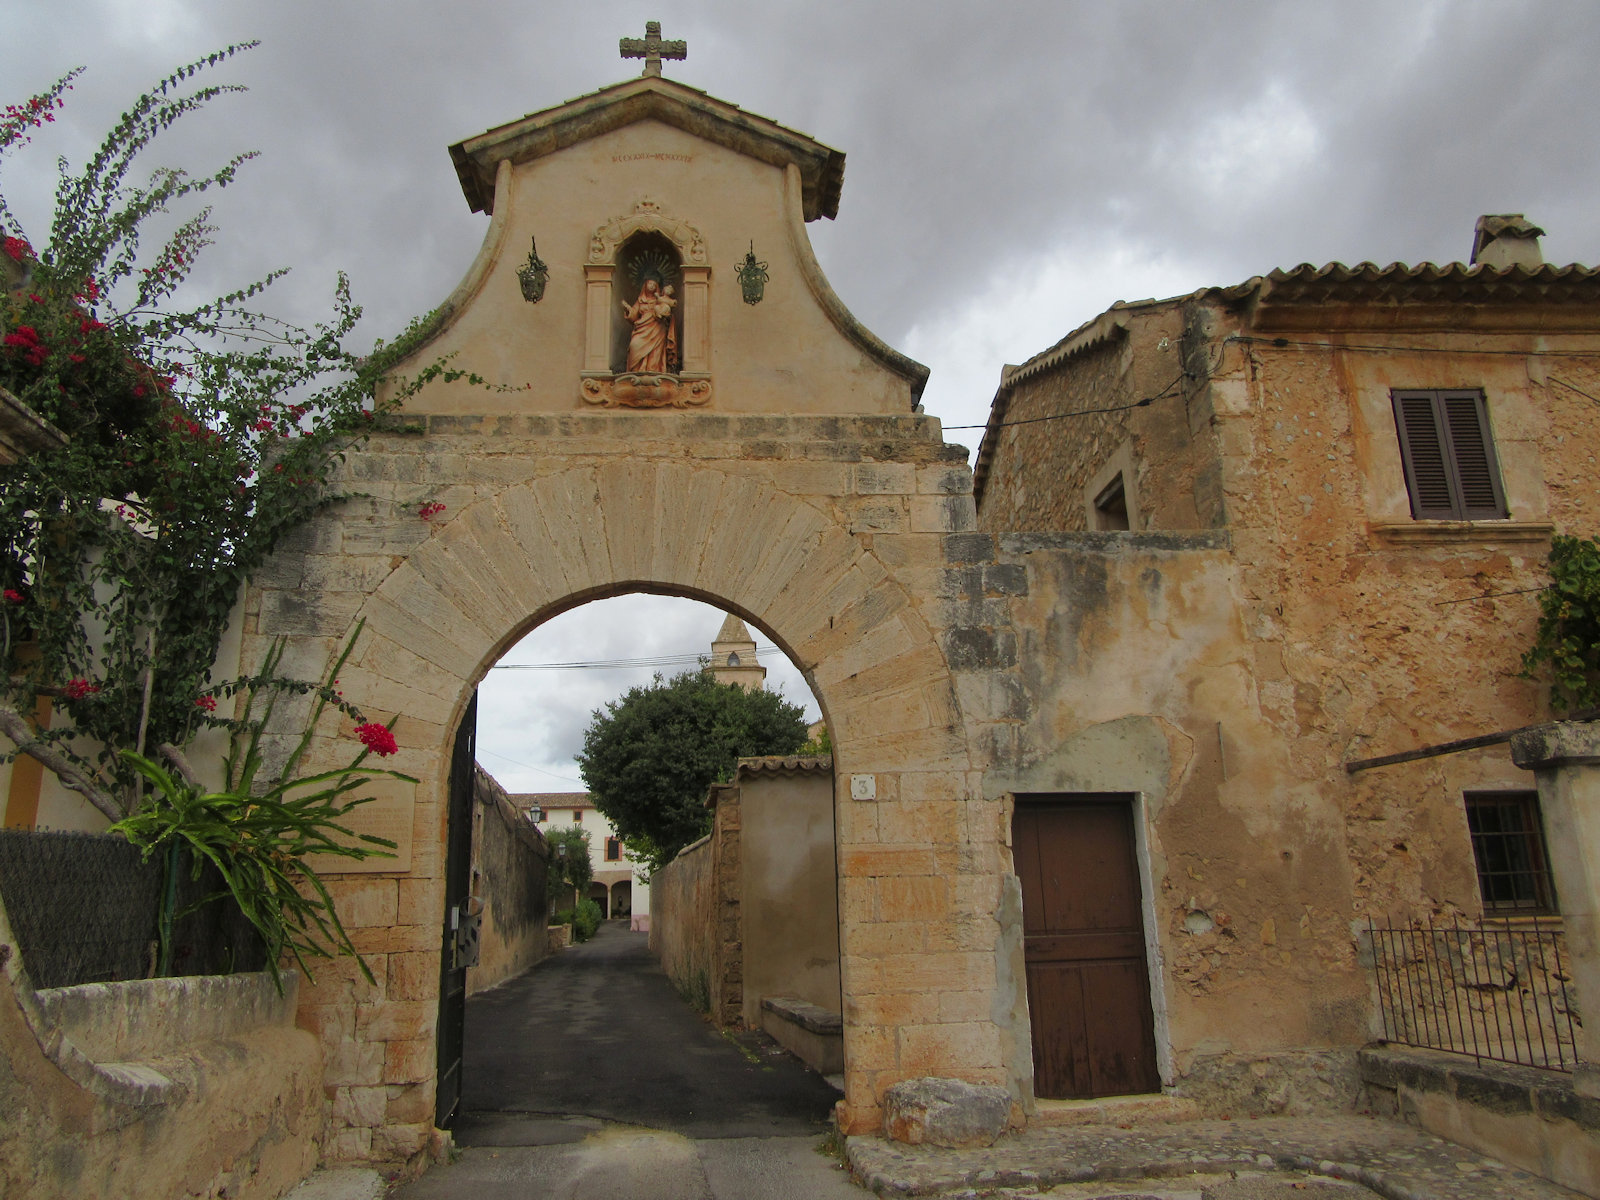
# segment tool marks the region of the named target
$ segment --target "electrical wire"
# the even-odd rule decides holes
[[[626,670],[644,668],[694,664],[709,658],[704,651],[630,658],[547,663],[499,663],[489,669],[494,670],[541,671],[583,670]],[[774,655],[780,653],[776,646],[757,644],[755,653],[758,659],[762,654]]]
[[[558,775],[540,768],[487,748],[480,745],[476,748],[478,753],[487,754],[502,760],[549,777],[555,779],[574,784],[587,789],[587,785],[582,780]]]
[[[1168,398],[1187,375],[1181,374],[1159,392],[1128,404],[1048,415],[1044,416],[1001,421],[993,427],[999,428],[1086,416],[1120,412],[1148,406],[1157,400]],[[989,423],[961,425],[942,425],[943,430],[969,430],[990,428]]]

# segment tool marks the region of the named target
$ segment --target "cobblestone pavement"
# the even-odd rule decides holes
[[[877,1138],[849,1137],[848,1158],[857,1179],[882,1196],[923,1196],[1127,1200],[1361,1200],[1376,1194],[1389,1200],[1581,1200],[1579,1194],[1385,1118],[1352,1117],[1278,1118],[1247,1121],[1200,1121],[1122,1129],[1097,1125],[1038,1129],[1005,1137],[990,1149],[962,1151],[901,1145]]]

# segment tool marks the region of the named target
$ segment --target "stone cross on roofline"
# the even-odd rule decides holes
[[[660,21],[651,20],[646,22],[646,36],[642,39],[622,38],[619,43],[621,56],[625,58],[642,58],[646,60],[642,77],[662,76],[662,58],[682,60],[687,58],[687,43],[683,40],[662,40]]]

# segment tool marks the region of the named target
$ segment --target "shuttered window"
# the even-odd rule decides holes
[[[1413,390],[1392,393],[1396,423],[1413,517],[1423,520],[1469,520],[1502,519],[1508,517],[1483,396],[1478,390]]]

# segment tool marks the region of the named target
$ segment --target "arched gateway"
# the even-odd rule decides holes
[[[330,884],[379,982],[372,988],[343,962],[326,968],[303,994],[302,1022],[320,1030],[334,1102],[330,1158],[399,1157],[415,1152],[433,1126],[447,796],[453,737],[479,680],[505,649],[542,620],[591,599],[638,590],[710,600],[759,627],[800,664],[823,707],[834,742],[847,1129],[873,1128],[884,1088],[901,1079],[934,1074],[1006,1086],[1023,1103],[1032,1098],[1016,886],[1006,858],[1004,802],[982,795],[986,759],[1003,738],[997,669],[1014,665],[1014,641],[984,600],[992,541],[976,533],[965,450],[947,445],[916,403],[927,371],[889,349],[852,319],[821,276],[803,226],[837,210],[844,156],[795,132],[652,73],[464,141],[451,151],[469,202],[493,215],[481,254],[436,319],[418,362],[443,354],[505,390],[438,384],[405,404],[346,464],[342,486],[357,497],[335,505],[283,550],[252,592],[246,661],[275,636],[290,639],[286,663],[310,672],[363,621],[341,688],[369,714],[398,717],[396,767],[419,778],[372,807],[406,841],[400,858]],[[341,753],[331,728],[320,748],[330,763]]]

